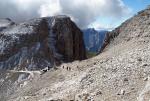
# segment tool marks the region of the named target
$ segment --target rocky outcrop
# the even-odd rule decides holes
[[[141,42],[144,37],[146,43],[146,40],[147,42],[149,35],[150,37],[149,33],[150,17],[150,9],[149,7],[146,9],[141,11],[136,15],[130,19],[121,24],[122,25],[118,27],[111,32],[108,32],[105,39],[104,44],[100,52],[101,52],[105,49],[107,49],[107,47],[111,46],[111,47],[118,44],[122,43],[127,42],[133,39],[141,39]],[[143,41],[144,43],[144,40]]]
[[[81,60],[86,58],[85,54],[85,50],[84,43],[82,37],[82,33],[76,25],[71,21],[69,17],[63,16],[53,16],[55,17],[39,18],[35,19],[25,22],[18,24],[7,24],[10,26],[0,31],[0,45],[1,43],[0,50],[0,68],[3,69],[15,69],[19,70],[21,69],[25,69],[25,68],[30,70],[46,68],[44,67],[48,66],[53,67],[53,65],[58,65],[62,63],[63,62],[69,62],[75,60]]]
[[[109,44],[114,38],[118,36],[120,32],[119,33],[119,28],[116,28],[116,29],[110,32],[107,32],[104,39],[103,43],[99,52],[99,53],[104,52],[102,51],[106,48],[107,44],[108,46]]]

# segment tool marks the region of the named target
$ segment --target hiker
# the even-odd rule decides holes
[[[71,69],[72,68],[67,66],[67,70],[70,71]]]
[[[52,67],[48,66],[48,70],[50,70],[50,68]]]

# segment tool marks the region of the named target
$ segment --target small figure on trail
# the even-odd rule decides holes
[[[50,68],[52,67],[48,66],[48,70],[50,70]]]
[[[68,67],[67,65],[67,71],[71,71],[71,67]]]

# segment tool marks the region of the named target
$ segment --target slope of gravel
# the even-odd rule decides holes
[[[150,69],[149,70],[150,65],[149,60],[150,62],[150,50],[149,43],[145,43],[137,42],[137,40],[133,40],[124,44],[120,44],[112,48],[98,56],[81,62],[77,61],[69,64],[64,64],[60,66],[58,70],[52,70],[42,75],[36,77],[20,90],[16,91],[14,95],[11,96],[10,101],[49,101],[61,99],[63,101],[71,101],[69,100],[78,101],[134,101],[149,101],[150,97],[150,83],[149,79]],[[67,70],[67,67],[71,67],[71,70]]]

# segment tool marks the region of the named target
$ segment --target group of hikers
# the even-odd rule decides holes
[[[46,68],[42,69],[42,74],[46,73],[48,71],[53,68],[56,70],[59,69],[55,66],[51,67],[52,66],[47,66]],[[62,66],[62,68],[68,70],[66,71],[71,71],[71,67],[68,66],[64,67],[66,66]]]

